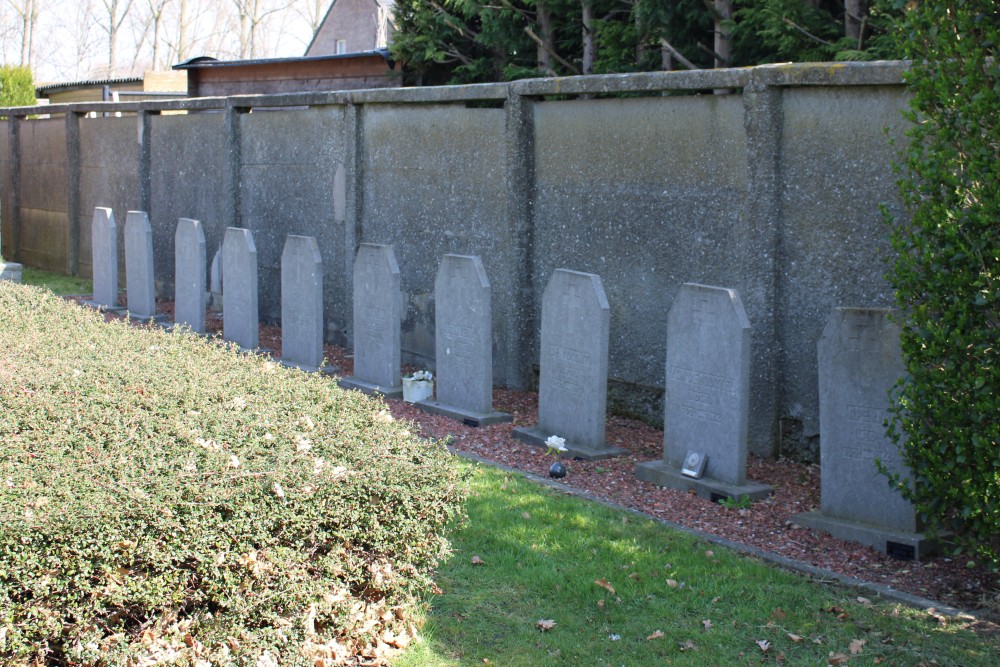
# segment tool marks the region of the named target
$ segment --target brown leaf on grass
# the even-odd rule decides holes
[[[705,556],[709,558],[710,558],[714,557],[714,553],[712,550],[709,550],[705,551]]]
[[[652,640],[661,638],[665,636],[663,632],[659,630],[655,630],[651,635],[647,637],[647,641],[651,641]]]
[[[783,651],[776,656],[776,662],[779,664],[784,664],[786,657]]]
[[[784,620],[786,617],[786,613],[779,607],[773,610],[771,614],[771,618],[775,620]]]
[[[688,640],[678,645],[681,651],[693,650],[697,650],[697,647],[692,640]]]
[[[871,600],[867,598],[858,596],[856,601],[864,605],[871,605]]]
[[[849,650],[852,655],[858,655],[861,653],[866,642],[866,640],[860,639],[855,639],[850,642],[849,646]]]
[[[679,585],[677,581],[673,579],[667,579],[666,582],[667,585],[672,588],[677,588]]]
[[[712,620],[706,619],[702,621],[703,628],[706,630],[710,630],[713,626]]]
[[[556,623],[553,619],[543,619],[536,622],[536,627],[540,630],[544,632],[550,630],[555,627]]]
[[[762,652],[767,652],[771,645],[768,640],[764,639],[765,640],[758,640],[755,642],[758,646]]]
[[[471,559],[471,564],[474,565],[485,565],[485,563],[478,555],[474,555]]]
[[[531,518],[531,516],[529,512],[523,512],[521,517],[527,520]]]
[[[796,643],[802,642],[803,638],[804,637],[791,633],[786,633],[786,636],[792,641]]]
[[[597,604],[598,608],[599,608],[603,609],[605,606],[605,601],[603,600],[598,600]]]
[[[850,657],[845,654],[840,652],[836,653],[831,652],[828,657],[827,661],[828,665],[837,666],[843,665],[848,663]]]
[[[606,579],[597,579],[594,583],[599,586],[603,588],[613,595],[617,594],[614,588]]]

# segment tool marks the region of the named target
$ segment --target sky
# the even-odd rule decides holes
[[[22,65],[23,22],[18,14],[33,1],[37,7],[37,18],[32,31],[30,63],[36,85],[115,77],[141,76],[148,69],[164,69],[190,58],[202,55],[225,59],[302,56],[312,37],[314,28],[325,15],[331,0],[0,0],[0,64]],[[257,5],[259,21],[253,33],[253,52],[250,51],[249,23],[239,21],[239,6],[251,7]],[[109,65],[109,28],[113,14],[119,19],[114,66]],[[152,9],[162,8],[159,30],[153,30]],[[127,5],[130,11],[122,17],[122,8]],[[183,8],[185,30],[180,29]]]

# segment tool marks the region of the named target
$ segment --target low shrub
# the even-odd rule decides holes
[[[337,389],[330,380],[307,375],[189,334],[103,321],[101,316],[32,287],[0,283],[0,584],[0,654],[13,664],[89,665],[214,664],[297,665],[377,664],[390,647],[403,647],[415,634],[409,617],[412,600],[435,588],[429,574],[449,550],[443,530],[462,513],[463,483],[444,446],[420,440],[373,399]]]

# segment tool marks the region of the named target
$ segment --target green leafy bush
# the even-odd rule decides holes
[[[30,69],[26,67],[6,66],[0,66],[0,107],[29,106],[35,104],[36,100],[32,74]]]
[[[409,613],[411,601],[435,587],[428,575],[449,550],[443,529],[462,514],[463,484],[445,447],[420,440],[373,399],[337,389],[330,380],[304,374],[193,336],[112,322],[36,288],[0,282],[0,582],[0,653],[7,664],[144,665],[175,655],[176,664],[337,665],[365,656],[374,665],[390,646],[402,647],[414,636]]]
[[[900,190],[912,219],[892,221],[892,243],[897,254],[889,275],[905,318],[901,345],[908,376],[901,384],[889,429],[913,475],[913,487],[894,479],[934,531],[953,531],[960,546],[1000,564],[1000,241],[1000,61],[996,57],[1000,43],[1000,11],[993,0],[950,0],[921,3],[909,11],[905,26],[907,55],[914,61],[905,78],[912,97],[908,118],[912,121]]]

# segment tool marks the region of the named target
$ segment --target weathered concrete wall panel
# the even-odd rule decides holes
[[[225,197],[223,179],[228,153],[224,128],[224,115],[220,113],[196,113],[198,114],[152,116],[150,135],[151,190],[149,215],[153,233],[157,290],[159,294],[173,295],[174,252],[173,247],[177,221],[182,217],[200,220],[205,231],[207,262],[211,262],[215,253],[221,246],[224,231],[223,212]]]
[[[899,211],[898,194],[890,165],[896,153],[888,137],[901,138],[905,125],[900,112],[907,105],[902,87],[839,87],[795,88],[784,90],[781,171],[783,178],[777,314],[781,344],[782,392],[781,415],[801,421],[806,440],[818,434],[818,393],[815,343],[834,307],[892,307],[893,293],[884,278],[889,250],[887,228],[878,209],[884,202]]]
[[[11,224],[11,198],[12,194],[11,173],[10,139],[9,135],[11,120],[0,120],[0,255],[6,251],[8,260],[13,257],[13,230]]]
[[[80,205],[78,220],[80,237],[79,258],[80,275],[92,277],[91,225],[95,207],[111,207],[118,221],[119,273],[123,286],[125,281],[124,236],[124,221],[129,210],[140,209],[137,168],[138,147],[135,117],[114,117],[80,118]]]
[[[539,103],[535,110],[536,203],[534,261],[536,302],[553,270],[561,267],[601,275],[611,308],[609,376],[663,390],[667,311],[682,282],[698,282],[728,287],[738,285],[732,262],[733,228],[740,224],[740,202],[746,188],[745,139],[740,96],[689,96],[681,97]]]
[[[494,380],[499,383],[505,382],[505,360],[496,338],[501,318],[514,317],[510,271],[512,261],[505,228],[504,113],[499,109],[467,108],[455,105],[373,105],[365,108],[363,123],[363,237],[357,241],[392,244],[400,267],[404,304],[403,343],[404,357],[432,366],[434,353],[434,312],[432,306],[434,281],[442,255],[449,253],[481,256],[492,287],[494,328]]]
[[[280,320],[280,262],[286,236],[290,234],[315,237],[319,245],[324,267],[324,297],[326,321],[335,323],[334,328],[345,329],[352,316],[344,271],[345,263],[344,221],[335,219],[335,172],[345,162],[344,121],[344,106],[332,106],[290,111],[244,114],[240,116],[241,158],[240,185],[241,217],[243,226],[252,230],[258,253],[260,316],[265,321],[276,322]]]
[[[21,163],[20,168],[20,262],[31,266],[64,273],[67,268],[68,230],[67,218],[68,170],[64,119],[58,118],[22,122],[20,132]]]

